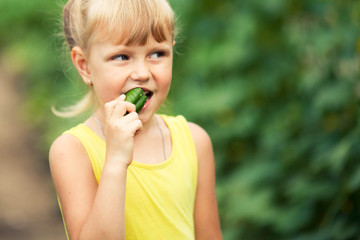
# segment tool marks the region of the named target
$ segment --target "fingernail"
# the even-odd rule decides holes
[[[119,97],[120,100],[125,100],[126,97],[125,94],[121,94]]]

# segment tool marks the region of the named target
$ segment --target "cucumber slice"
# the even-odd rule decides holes
[[[147,99],[148,98],[144,95],[141,96],[141,97],[135,105],[136,107],[136,112],[140,112],[142,109]]]
[[[132,89],[125,94],[126,96],[125,101],[127,101],[133,103],[136,107],[136,112],[139,113],[143,107],[147,99],[147,97],[146,96],[141,88],[135,88],[133,89]],[[126,114],[128,114],[127,112]]]
[[[141,88],[136,88],[132,89],[126,93],[126,96],[125,101],[131,102],[131,103],[135,104],[141,97],[141,96],[145,95]]]

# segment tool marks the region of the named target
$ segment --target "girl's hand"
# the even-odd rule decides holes
[[[136,108],[134,104],[125,101],[125,95],[123,94],[116,99],[105,104],[105,125],[106,147],[106,161],[116,167],[123,167],[127,168],[131,164],[133,157],[133,151],[134,137],[137,131],[142,129],[143,126],[136,111]],[[126,112],[130,113],[125,116]]]

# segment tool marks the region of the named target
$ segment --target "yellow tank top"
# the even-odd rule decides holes
[[[126,239],[130,240],[159,240],[163,239],[182,240],[194,239],[194,218],[193,220],[195,198],[197,182],[197,156],[192,136],[184,117],[180,116],[174,117],[161,115],[169,129],[171,135],[172,145],[172,151],[170,157],[165,161],[159,164],[145,164],[133,161],[128,169],[125,206],[125,219]],[[81,124],[65,132],[71,134],[78,138],[84,146],[90,158],[96,180],[99,183],[105,159],[105,142],[84,124]]]

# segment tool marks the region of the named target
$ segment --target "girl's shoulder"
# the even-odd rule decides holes
[[[210,151],[212,152],[212,145],[210,137],[206,131],[202,127],[197,124],[192,122],[188,122],[188,126],[193,137],[196,149],[197,149],[198,154],[200,153],[204,153]]]
[[[56,159],[61,159],[62,162],[72,158],[72,156],[76,156],[81,158],[85,158],[85,160],[88,160],[88,155],[83,142],[84,139],[95,138],[93,137],[98,135],[91,129],[93,128],[91,124],[89,124],[89,118],[84,122],[77,125],[65,131],[57,138],[53,142],[50,148],[49,155],[50,164],[52,161],[56,161]]]
[[[68,133],[64,133],[54,140],[50,148],[49,153],[49,159],[50,169],[53,175],[56,171],[65,172],[71,169],[75,169],[73,170],[84,168],[85,165],[88,165],[88,161],[89,162],[87,153],[83,145],[79,139],[72,135]]]
[[[210,137],[206,131],[202,127],[195,123],[188,121],[187,120],[184,116],[180,115],[171,116],[165,115],[161,115],[161,117],[165,119],[167,124],[171,122],[177,124],[177,125],[182,127],[187,126],[189,129],[193,138],[196,148],[201,148],[205,147],[206,148],[211,147],[211,141]]]
[[[55,156],[59,155],[63,155],[70,152],[75,151],[77,152],[82,149],[82,145],[79,139],[74,136],[66,132],[61,135],[55,139],[51,145],[49,153],[50,155],[50,159]]]
[[[188,121],[187,123],[190,130],[194,135],[207,138],[210,138],[208,134],[205,129],[204,129],[199,125],[193,122]]]

